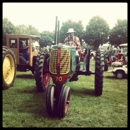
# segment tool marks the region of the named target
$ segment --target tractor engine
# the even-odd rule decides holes
[[[74,71],[75,73],[76,65],[76,60],[75,55],[76,51],[75,49],[70,47],[70,46],[62,44],[57,44],[59,45],[54,45],[50,50],[50,55],[49,68],[50,76],[51,76],[54,83],[57,84],[62,84],[66,82],[73,74]]]

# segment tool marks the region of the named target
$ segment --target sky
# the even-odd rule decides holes
[[[3,3],[3,18],[8,18],[15,26],[23,24],[27,26],[30,25],[31,25],[37,29],[38,29],[39,32],[46,31],[54,31],[55,29],[55,27],[56,15],[58,19],[61,27],[63,22],[68,22],[66,21],[71,20],[74,22],[82,21],[83,26],[84,28],[88,25],[90,20],[95,16],[99,16],[105,20],[108,24],[111,30],[114,27],[118,19],[124,20],[125,18],[127,21],[128,3],[126,2],[109,2],[104,3],[98,2],[97,3],[93,2],[75,3],[64,3],[66,2],[60,3],[51,3],[47,2],[37,3],[39,2],[33,3],[15,3],[11,2],[13,3]]]

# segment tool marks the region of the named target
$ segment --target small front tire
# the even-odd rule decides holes
[[[118,79],[123,79],[125,76],[125,72],[120,70],[120,71],[115,72],[115,77]]]
[[[61,118],[65,117],[68,111],[68,109],[70,101],[70,87],[66,86],[63,86],[60,94],[58,105],[58,117]]]
[[[46,109],[49,116],[53,117],[55,113],[54,111],[55,109],[54,110],[55,104],[55,100],[54,93],[55,89],[54,85],[49,85],[46,91]]]

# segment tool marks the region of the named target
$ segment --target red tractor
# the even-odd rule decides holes
[[[58,44],[56,39],[55,42],[56,44],[51,47],[49,53],[41,52],[39,52],[39,53],[36,60],[35,71],[35,78],[37,90],[40,92],[42,92],[46,90],[46,102],[45,102],[48,115],[52,117],[59,116],[57,117],[62,118],[66,116],[69,107],[70,97],[70,87],[65,84],[68,82],[76,81],[78,80],[77,76],[79,75],[90,76],[91,74],[95,74],[95,83],[94,81],[95,96],[100,96],[102,95],[103,87],[103,82],[104,62],[104,56],[102,52],[98,51],[96,52],[95,65],[95,72],[93,72],[89,71],[89,64],[90,62],[88,58],[88,66],[86,66],[86,72],[80,71],[80,66],[79,57],[76,56],[76,50],[67,45],[59,43]],[[90,54],[90,49],[89,51],[89,56]],[[57,25],[56,23],[56,27],[57,29]],[[50,82],[52,79],[52,83]]]
[[[118,53],[117,51],[117,55],[113,56],[113,61],[111,57],[112,57],[111,52],[112,51],[108,52],[110,54],[106,57],[108,58],[104,58],[107,60],[108,66],[113,66],[120,67],[126,64],[127,60],[126,62],[126,56],[124,52],[120,52],[122,51],[120,49]],[[107,71],[107,70],[106,69],[106,71]]]
[[[80,50],[78,51],[79,57],[80,62],[83,62],[84,58],[84,51]]]

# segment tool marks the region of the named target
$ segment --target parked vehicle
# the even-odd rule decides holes
[[[126,43],[122,43],[124,44],[120,44],[119,47],[121,48],[121,52],[125,53],[126,55],[128,48],[128,44]]]
[[[28,35],[22,34],[24,35],[12,34],[6,34],[6,42],[4,47],[3,45],[3,89],[6,89],[12,86],[13,86],[14,81],[15,79],[16,71],[26,72],[26,71],[30,70],[34,74],[36,58],[38,54],[39,50],[39,42],[40,38],[41,37],[32,35]],[[29,60],[29,64],[24,64],[20,62],[20,53],[23,51],[21,47],[23,46],[27,46],[29,47],[28,50],[29,54],[28,56]]]
[[[108,64],[105,64],[106,66],[105,72],[106,71],[108,70],[108,66],[111,66],[120,67],[127,64],[127,43],[123,43],[125,44],[121,44],[119,45],[120,49],[116,49],[110,50],[106,52],[105,51],[104,57],[105,55],[104,59],[105,57],[105,62]],[[112,58],[114,59],[112,61],[111,57],[113,51],[116,51],[116,55]]]
[[[121,79],[126,78],[128,74],[127,65],[123,65],[122,67],[114,67],[113,69],[106,71],[109,73],[113,73],[114,75],[117,79]]]

